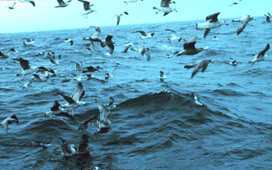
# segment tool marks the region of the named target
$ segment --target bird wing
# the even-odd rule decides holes
[[[117,15],[117,25],[119,25],[120,21],[120,15]]]
[[[64,4],[64,1],[62,0],[57,0],[59,4],[59,5]]]
[[[29,61],[28,60],[20,59],[19,61],[22,68],[24,70],[30,69]]]
[[[241,20],[242,23],[239,27],[237,31],[237,35],[238,35],[244,30],[248,23],[251,19],[249,18],[245,18],[247,19]]]
[[[165,29],[165,31],[169,31],[174,34],[176,34],[176,31],[169,29]]]
[[[196,75],[199,70],[199,67],[195,67],[195,68],[192,73],[191,75],[191,79]]]
[[[264,56],[266,52],[270,49],[270,44],[267,44],[265,48],[264,47],[264,51],[263,49],[262,51],[258,53],[258,56]]]
[[[61,93],[57,92],[57,96],[58,95],[64,99],[64,100],[70,104],[76,103],[72,98]]]
[[[95,102],[98,106],[98,108],[100,112],[99,120],[101,121],[105,121],[110,114],[110,113],[104,105],[97,99],[95,99]]]
[[[160,6],[163,7],[169,7],[170,0],[161,0],[161,2]]]
[[[218,13],[212,14],[206,17],[206,21],[210,20],[210,22],[217,22],[218,20],[218,18],[217,18],[220,13],[219,11]]]
[[[183,45],[183,48],[186,49],[195,49],[195,46],[196,42],[192,42],[188,43],[186,41]]]
[[[143,36],[147,36],[145,32],[143,31],[134,31],[131,33],[137,33],[137,32],[141,34]]]
[[[205,29],[204,36],[205,39],[206,37],[209,33],[211,29]]]
[[[79,82],[77,86],[77,88],[74,93],[73,92],[72,99],[75,101],[80,101],[85,94],[85,92],[83,88],[83,86],[81,82]]]

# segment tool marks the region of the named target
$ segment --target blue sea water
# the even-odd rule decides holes
[[[212,30],[206,39],[203,38],[204,31],[194,30],[195,21],[123,26],[101,27],[101,39],[111,34],[116,47],[112,56],[106,56],[107,47],[103,48],[96,44],[93,52],[86,51],[86,42],[81,39],[90,36],[94,30],[79,29],[9,34],[0,34],[0,50],[5,51],[13,47],[20,52],[12,54],[6,59],[1,59],[0,70],[1,75],[0,84],[0,121],[15,113],[19,120],[19,124],[11,124],[7,133],[2,127],[0,131],[0,169],[80,169],[94,165],[98,165],[103,169],[208,169],[271,169],[272,165],[272,99],[272,79],[271,50],[267,52],[268,57],[264,61],[251,64],[247,63],[270,42],[271,45],[272,33],[271,24],[264,22],[264,18],[260,17],[250,22],[243,32],[237,37],[236,32],[240,24],[227,20],[228,25]],[[75,109],[75,120],[68,120],[58,117],[45,118],[44,113],[49,111],[55,100],[65,103],[56,93],[61,92],[71,96],[77,85],[77,81],[63,82],[66,78],[80,77],[86,93],[82,100],[88,104]],[[99,112],[94,100],[99,99],[102,103],[107,104],[110,96],[114,97],[116,108],[111,110],[112,114],[110,118],[112,123],[111,130],[106,134],[94,135],[97,127],[93,126],[78,133],[77,128],[86,120]],[[21,88],[18,83],[26,83],[31,80],[31,76],[27,76],[23,79],[15,75],[21,72],[20,63],[11,59],[21,57],[30,61],[30,66],[42,66],[56,70],[57,77],[52,77],[43,82],[33,82],[31,87]],[[209,47],[204,51],[194,56],[173,56],[174,51],[182,50],[183,42],[171,41],[167,39],[171,34],[164,29],[173,29],[184,38],[194,35],[199,36],[195,47]],[[77,145],[84,133],[89,136],[90,157],[83,157],[77,154],[68,157],[64,157],[56,152],[56,148],[62,143],[59,137],[66,139],[68,143]],[[204,73],[199,73],[191,80],[191,70],[184,69],[184,65],[208,58],[213,61],[208,67]],[[104,68],[94,74],[97,79],[87,80],[84,74],[76,70],[74,62],[83,62],[83,66],[99,66]],[[131,41],[135,43],[134,47],[144,45],[150,49],[151,60],[148,61],[136,51],[129,51],[123,54],[124,44]],[[38,52],[54,51],[57,55],[61,54],[62,58],[59,65],[52,65],[45,56],[37,56]],[[130,32],[138,30],[156,33],[152,39],[139,39],[140,34]],[[52,146],[45,149],[34,144],[35,141],[45,141],[52,138]],[[36,43],[31,46],[23,46],[23,38],[34,38]],[[158,78],[160,71],[164,71],[167,77],[162,83]],[[108,80],[104,80],[104,74],[113,70],[117,68]],[[63,41],[66,37],[74,40],[73,46]],[[230,66],[230,57],[237,60],[237,66]],[[193,95],[197,95],[202,105],[196,104]],[[167,58],[165,54],[172,54],[172,58]],[[212,39],[215,35],[218,39]]]

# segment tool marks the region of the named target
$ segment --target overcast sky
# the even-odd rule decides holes
[[[101,26],[116,25],[116,14],[126,11],[130,14],[127,16],[122,16],[120,25],[161,22],[163,23],[175,21],[198,20],[204,20],[206,16],[217,12],[221,12],[219,18],[234,18],[247,15],[256,16],[262,16],[268,12],[272,13],[272,0],[203,0],[175,0],[177,4],[172,4],[171,7],[176,8],[178,12],[174,12],[164,17],[163,18],[162,13],[155,14],[155,10],[151,9],[155,6],[160,7],[160,0],[138,0],[138,2],[126,5],[123,0],[88,0],[94,4],[94,9],[98,12],[90,14],[86,19],[82,14],[86,12],[83,9],[83,4],[77,0],[73,0],[68,7],[62,8],[55,8],[58,4],[57,0],[34,0],[36,4],[35,8],[29,3],[22,3],[18,0],[0,0],[0,23],[1,21],[0,33],[37,31],[48,30],[68,29],[75,28],[86,28],[92,25]],[[8,9],[15,1],[16,4],[13,10]],[[235,1],[239,3],[238,5],[228,6]]]

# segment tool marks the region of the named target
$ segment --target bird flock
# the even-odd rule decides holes
[[[74,92],[70,95],[66,95],[71,92],[60,92],[55,93],[67,103],[61,105],[57,99],[44,115],[47,119],[53,116],[63,117],[69,119],[75,119],[75,112],[76,108],[87,105],[86,101],[83,101],[85,93],[84,86],[81,81],[82,77],[77,78],[75,74],[74,78],[65,79],[61,82],[76,81],[77,85]],[[46,82],[49,78],[58,76],[56,70],[42,66],[37,67],[32,65],[29,61],[21,57],[11,59],[15,61],[18,61],[21,67],[22,73],[16,75],[22,77],[22,80],[30,80],[26,83],[20,82],[20,87],[25,88],[30,87],[33,81],[42,82]],[[97,126],[97,131],[93,133],[97,135],[109,132],[111,129],[111,123],[110,119],[111,113],[111,109],[115,109],[114,98],[110,96],[110,102],[105,105],[97,98],[94,100],[100,112],[98,116],[90,117],[78,127],[78,131],[84,131],[90,126]],[[100,38],[101,30],[98,26],[90,26],[87,31],[94,29],[94,32],[88,37],[82,38],[82,41],[87,42],[86,50],[91,52],[97,50],[96,45],[97,44],[103,48],[107,47],[108,49],[105,56],[113,56],[115,48],[114,37],[111,35],[107,35],[105,39]],[[167,38],[169,42],[174,41],[179,42],[177,43],[183,42],[183,50],[173,52],[173,54],[167,54],[166,57],[188,55],[195,55],[203,51],[207,50],[207,48],[196,48],[197,37],[193,35],[185,39],[178,35],[177,31],[170,29],[165,29],[166,32],[170,32],[172,35]],[[206,16],[205,22],[201,23],[197,22],[193,28],[200,31],[205,30],[203,36],[204,40],[211,33],[212,30],[228,24],[222,20],[218,20],[220,13],[219,12]],[[70,156],[76,153],[85,153],[89,151],[88,144],[88,140],[86,136],[83,136],[79,146],[76,146],[67,142],[63,137],[59,137],[62,143],[59,148],[60,152],[65,156]],[[151,62],[150,48],[144,45],[135,47],[136,42],[124,43],[124,48],[123,53],[127,53],[130,51],[138,51],[140,55],[144,57],[146,61]],[[88,66],[84,67],[82,62],[74,62],[77,71],[82,73],[82,74],[86,80],[96,79],[93,73],[103,69],[99,66]],[[193,63],[189,63],[183,67],[189,69],[193,68],[191,75],[191,80],[195,77],[199,71],[204,72],[210,63],[214,62],[210,60],[200,60]],[[154,7],[153,9],[158,13],[162,12],[164,17],[177,10],[169,6],[176,5],[176,2],[171,0],[161,0],[160,7]],[[61,54],[57,55],[52,51],[47,51],[36,54],[40,56],[45,56],[52,65],[60,65],[62,59]],[[237,22],[241,23],[236,32],[238,37],[245,29],[248,23],[254,19],[248,14],[247,16],[232,20],[232,22]],[[253,58],[249,63],[253,64],[264,60],[266,56],[265,54],[270,48],[270,44],[266,43],[264,48],[257,54]],[[18,124],[19,122],[17,115],[12,115],[2,120],[1,124],[7,132],[8,130],[8,125],[14,123]],[[95,12],[94,6],[91,2],[84,0],[78,0],[78,2],[83,3],[83,8],[86,13],[81,14],[85,16]],[[151,39],[157,35],[153,32],[146,33],[144,30],[135,30],[130,33],[140,35],[139,40],[147,39]],[[6,60],[10,58],[11,53],[15,54],[19,52],[14,48],[12,48],[5,52],[0,50],[0,58]],[[70,5],[72,0],[67,1],[57,0],[58,5],[54,8],[64,8]],[[30,38],[26,38],[22,41],[24,47],[35,45],[35,40]],[[71,37],[64,39],[56,39],[53,41],[69,43],[70,46],[74,46],[74,41]],[[98,81],[105,81],[112,77],[113,77],[113,72],[118,68],[114,67],[111,71],[104,74],[104,79]],[[128,12],[125,11],[119,14],[116,14],[117,20],[117,27],[120,23],[120,18],[123,16],[129,16]],[[163,71],[160,71],[158,78],[162,82],[166,80],[167,78]],[[270,23],[271,21],[271,15],[269,12],[263,16],[265,16],[265,22]],[[236,59],[231,58],[229,64],[233,66],[237,65]],[[125,0],[124,4],[136,3],[138,0]],[[19,2],[30,3],[35,7],[35,1],[25,0]],[[16,1],[11,6],[7,7],[11,10],[15,9]],[[234,5],[238,5],[242,0],[229,5],[230,8]],[[197,98],[198,104],[201,105]]]

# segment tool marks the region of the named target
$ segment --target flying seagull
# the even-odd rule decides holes
[[[126,5],[130,3],[134,3],[138,1],[136,0],[127,0],[123,2],[126,4]],[[144,0],[140,0],[142,1]]]
[[[160,3],[161,8],[153,7],[153,9],[157,10],[156,14],[160,12],[162,12],[165,14],[162,16],[165,16],[174,11],[178,12],[177,11],[174,7],[173,10],[169,5],[169,4],[174,3],[175,3],[175,1],[169,0],[161,0],[161,5]]]
[[[124,49],[123,53],[127,53],[129,49],[133,44],[134,46],[134,43],[130,42],[125,44],[124,45],[125,49]]]
[[[106,80],[110,78],[108,77],[113,77],[113,73],[117,68],[118,67],[114,67],[114,69],[110,72],[105,73],[105,78]]]
[[[76,153],[77,152],[76,150],[76,146],[75,148],[74,144],[68,144],[68,142],[64,139],[61,137],[59,137],[62,142],[61,147],[60,145],[61,149],[61,153],[65,156],[70,156]]]
[[[193,55],[197,54],[202,51],[206,49],[204,48],[195,48],[195,46],[197,38],[196,36],[192,36],[188,38],[187,38],[184,43],[183,45],[184,51],[178,52],[180,51],[175,52],[175,55],[179,56],[184,55]]]
[[[168,37],[168,40],[171,41],[178,40],[179,43],[182,39],[182,37],[176,35],[176,31],[175,31],[171,29],[165,29],[165,31],[170,31],[171,33],[171,37]]]
[[[194,69],[191,75],[191,79],[197,74],[200,69],[202,73],[203,72],[206,70],[206,69],[209,63],[213,63],[212,62],[211,60],[201,60],[203,61],[198,61],[193,65],[185,65],[184,68],[191,69],[189,68],[194,68]]]
[[[90,36],[92,37],[87,38],[83,38],[83,40],[88,40],[92,42],[99,42],[101,47],[103,47],[104,49],[105,45],[99,37],[101,33],[101,31],[99,27],[94,26],[90,26],[88,29],[88,30],[92,27],[93,27],[95,28],[95,32]]]
[[[263,50],[256,55],[254,56],[253,60],[248,63],[250,63],[254,64],[255,62],[264,61],[264,57],[266,57],[265,53],[270,49],[270,44],[267,44],[265,48],[263,49],[265,50]]]
[[[37,70],[37,67],[32,67],[29,65],[29,61],[24,59],[20,57],[21,58],[19,58],[12,59],[20,62],[20,65],[22,69],[22,74],[23,76],[29,74],[31,74]]]
[[[150,61],[151,58],[150,54],[149,50],[150,51],[148,47],[146,47],[143,45],[144,46],[138,47],[138,49],[140,54],[145,57],[147,61]]]
[[[83,7],[85,11],[86,11],[88,12],[82,15],[87,15],[91,13],[96,12],[95,10],[91,8],[94,4],[90,4],[90,2],[89,1],[81,0],[77,0],[83,3]]]
[[[72,39],[68,38],[67,38],[63,41],[65,42],[69,42],[72,47],[74,43]]]
[[[35,2],[32,0],[24,0],[20,2],[25,3],[30,3],[34,6],[32,7],[35,7]]]
[[[154,36],[154,32],[147,34],[143,31],[132,31],[132,33],[140,33],[142,36],[139,38],[144,39],[150,38]]]
[[[206,17],[206,21],[208,22],[202,23],[196,23],[196,29],[199,30],[205,29],[204,38],[206,38],[206,37],[210,31],[212,29],[217,28],[225,24],[225,21],[218,21],[218,15],[221,13],[219,12],[214,14],[213,14]]]
[[[81,82],[79,82],[75,91],[72,95],[71,97],[64,95],[63,93],[57,92],[58,95],[64,99],[67,103],[67,104],[62,107],[71,107],[72,111],[72,115],[74,116],[73,109],[81,105],[85,105],[86,103],[82,101],[81,100],[84,95],[85,95],[85,90],[84,92],[83,86]]]
[[[247,25],[249,21],[253,20],[253,17],[250,17],[250,15],[246,15],[248,16],[239,19],[239,21],[243,24],[240,25],[237,31],[237,35],[238,35],[244,30]]]
[[[125,13],[125,15],[129,15],[128,12],[124,11],[126,12],[124,12],[120,14],[116,14],[117,20],[117,27],[119,25],[121,16],[123,16]]]
[[[55,6],[55,8],[60,8],[67,7],[72,0],[70,0],[66,2],[65,2],[62,0],[57,0],[59,4],[59,6]]]
[[[16,115],[11,115],[13,116],[10,116],[4,119],[0,124],[1,125],[5,128],[6,131],[8,131],[8,125],[13,123],[17,123],[18,124],[19,123],[18,119]]]

